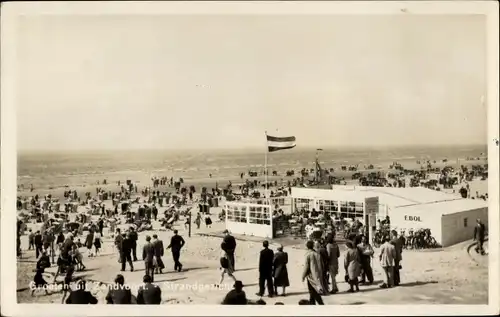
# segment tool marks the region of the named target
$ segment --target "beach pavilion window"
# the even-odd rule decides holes
[[[268,205],[260,207],[254,207],[256,206],[249,207],[249,223],[254,224],[260,224],[269,225],[271,224],[270,219],[270,209]]]
[[[325,200],[318,200],[320,212],[321,211],[325,211],[331,214],[333,213],[334,214],[333,216],[337,215],[339,214],[338,209],[338,203],[337,201]]]
[[[303,209],[308,210],[310,210],[310,206],[311,200],[309,199],[295,198],[293,202],[294,204],[294,209],[297,211],[302,211]]]
[[[246,206],[238,206],[228,205],[226,210],[227,216],[228,221],[238,222],[243,223],[247,223]]]

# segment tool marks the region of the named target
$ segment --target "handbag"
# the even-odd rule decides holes
[[[225,257],[221,257],[220,260],[220,264],[222,268],[227,269],[229,266],[229,262],[227,258]]]

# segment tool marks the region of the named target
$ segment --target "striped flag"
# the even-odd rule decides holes
[[[266,135],[267,139],[268,149],[269,152],[273,152],[281,150],[290,149],[295,147],[296,145],[295,140],[296,142],[296,140],[295,136],[285,137],[277,137]]]

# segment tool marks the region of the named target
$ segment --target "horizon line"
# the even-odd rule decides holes
[[[204,151],[214,151],[218,152],[223,151],[244,151],[265,152],[268,147],[262,147],[253,146],[249,147],[238,147],[216,148],[132,148],[111,148],[107,149],[103,148],[90,148],[76,149],[72,148],[66,149],[40,149],[36,148],[32,149],[18,149],[17,154],[46,153],[84,153],[107,152],[138,152],[142,151],[149,152],[155,152],[172,151],[181,152]],[[403,144],[375,145],[346,145],[336,146],[332,145],[328,146],[316,145],[298,146],[287,151],[307,150],[316,151],[319,147],[324,151],[340,149],[378,149],[401,148],[428,148],[451,147],[486,147],[489,145],[486,143],[453,144],[415,144],[411,145]]]

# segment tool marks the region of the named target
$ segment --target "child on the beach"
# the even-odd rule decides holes
[[[95,252],[95,256],[97,256],[101,247],[101,235],[99,231],[97,231],[94,236],[94,242]]]

